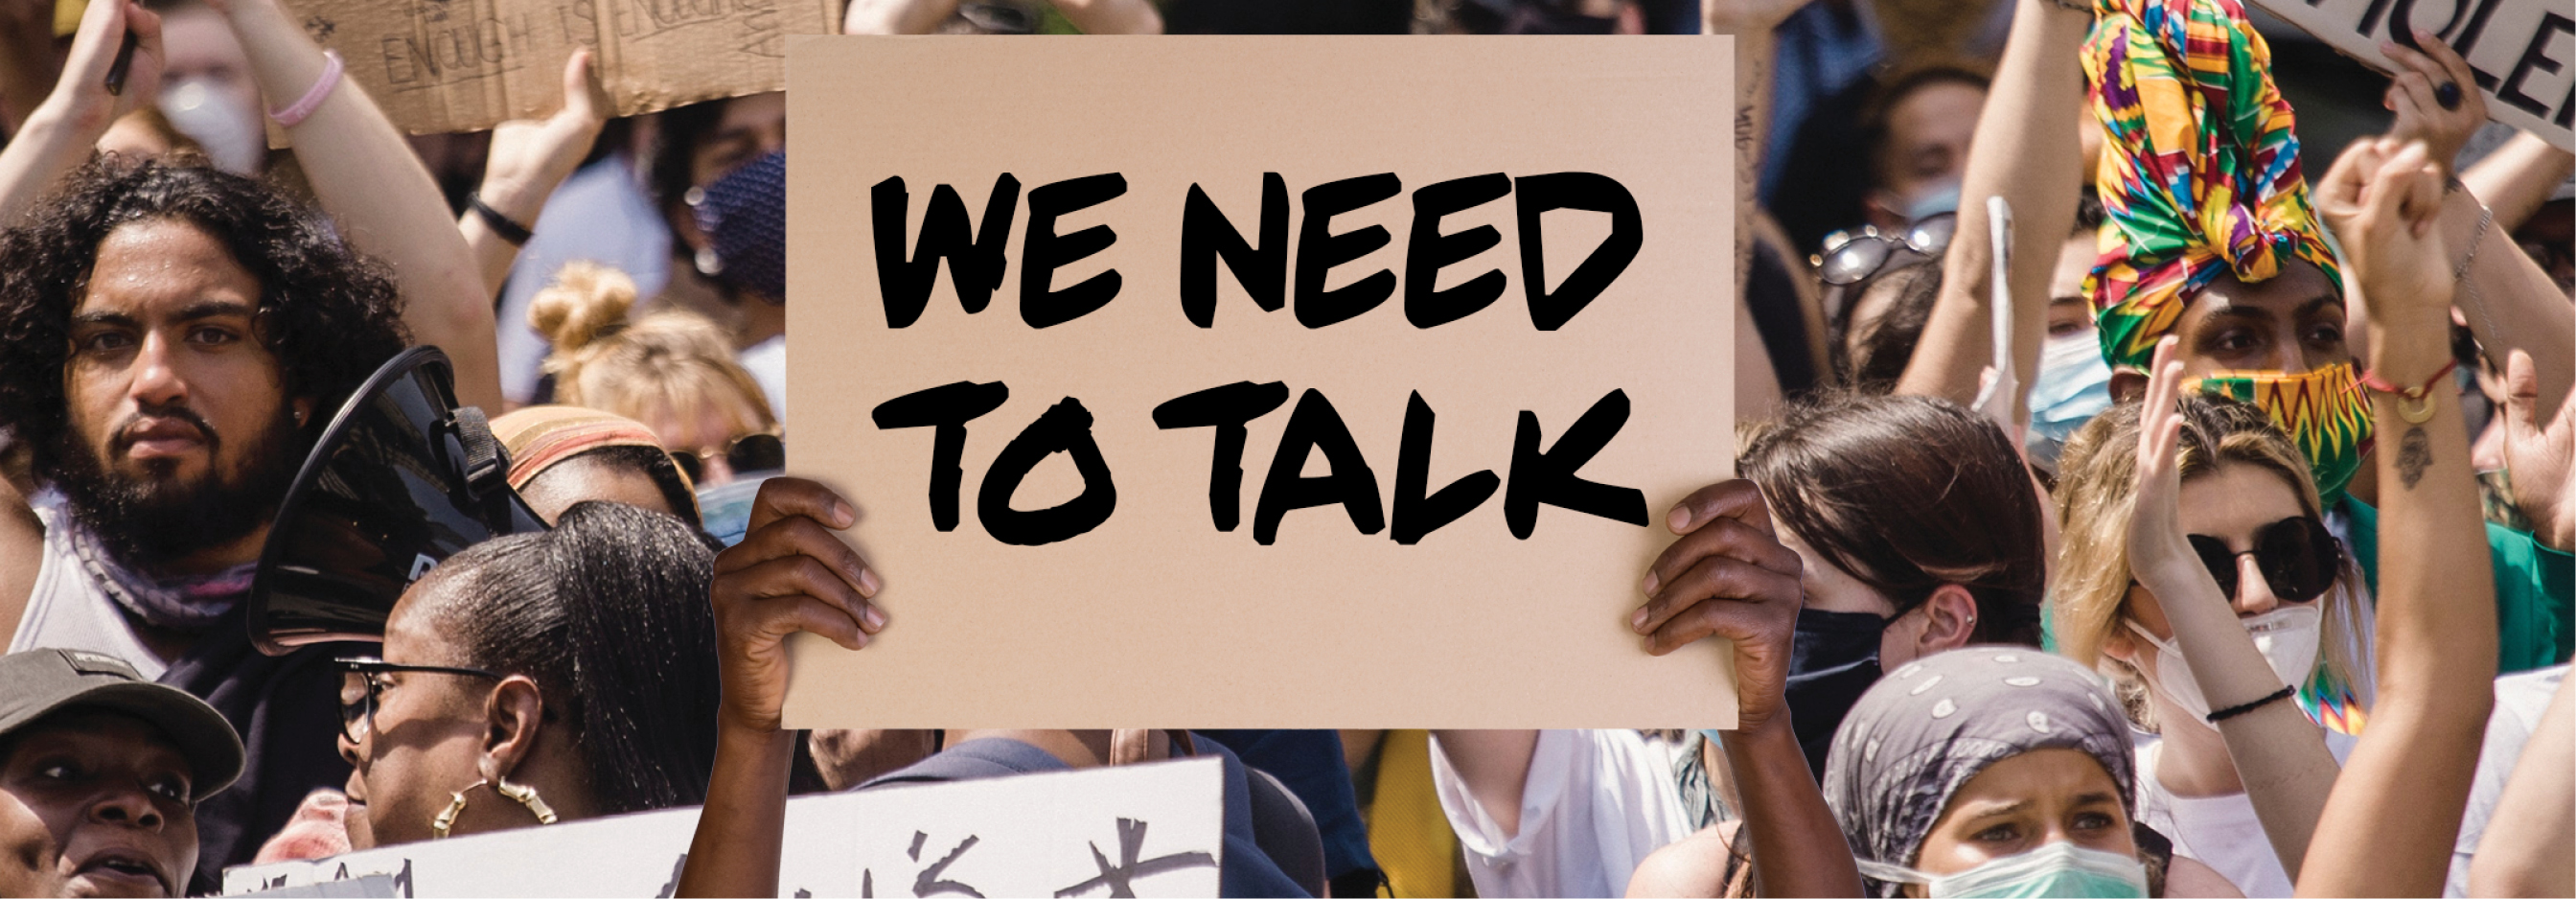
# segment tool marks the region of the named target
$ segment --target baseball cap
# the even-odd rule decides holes
[[[191,762],[195,774],[192,802],[221,792],[238,778],[244,766],[244,747],[234,729],[215,709],[183,690],[142,679],[130,665],[113,657],[89,651],[45,648],[0,655],[0,736],[8,736],[55,712],[74,708],[111,710],[137,717],[159,728]]]

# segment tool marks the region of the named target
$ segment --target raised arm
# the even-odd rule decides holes
[[[507,121],[494,128],[484,177],[475,197],[505,221],[496,227],[481,210],[468,209],[457,224],[474,256],[487,297],[498,297],[529,229],[535,225],[549,196],[577,169],[606,123],[607,99],[591,72],[592,52],[586,49],[574,52],[566,62],[563,83],[565,103],[557,112],[543,119]],[[504,235],[503,228],[517,231],[517,235]]]
[[[2488,204],[2495,214],[2494,227],[2508,232],[2520,227],[2548,200],[2553,190],[2576,172],[2576,154],[2557,148],[2538,136],[2522,132],[2457,175],[2469,192]]]
[[[1938,396],[1967,406],[1977,400],[1983,371],[1993,363],[1991,245],[1985,198],[2002,195],[2012,210],[2011,240],[2017,249],[2008,273],[2014,325],[2011,356],[2015,370],[2034,379],[2046,330],[2046,311],[2055,253],[2072,227],[2082,183],[2076,124],[2083,115],[2084,85],[2077,52],[2093,19],[2087,5],[2049,0],[2018,0],[2009,39],[1974,135],[1963,179],[1956,231],[1944,260],[1942,290],[1896,393]],[[2027,420],[2026,389],[2014,399],[2012,422]]]
[[[2177,405],[2183,365],[2175,359],[2178,338],[2166,337],[2157,347],[2141,414],[2137,491],[2129,548],[2132,572],[2160,603],[2192,675],[2214,709],[2253,708],[2215,722],[2266,835],[2294,883],[2338,771],[2320,730],[2291,699],[2290,691],[2259,649],[2185,536],[2179,522],[2180,475],[2177,454],[2182,419]]]
[[[781,728],[781,714],[789,677],[785,638],[798,631],[813,632],[853,651],[863,648],[887,623],[883,611],[870,603],[881,582],[863,559],[833,532],[853,526],[857,511],[828,488],[808,480],[782,476],[761,484],[743,542],[717,555],[712,592],[723,694],[718,716],[719,739],[706,798],[676,890],[678,897],[777,896],[785,811],[797,733]]]
[[[2563,680],[2514,766],[2470,865],[2469,895],[2477,896],[2576,896],[2576,854],[2569,853],[2570,842],[2576,842],[2576,680]]]
[[[1648,638],[1648,650],[1659,656],[1712,636],[1732,641],[1739,706],[1737,728],[1728,732],[1722,746],[1743,801],[1742,834],[1749,844],[1760,894],[1787,896],[1860,896],[1862,885],[1853,857],[1796,739],[1785,694],[1796,617],[1803,601],[1801,558],[1778,541],[1761,492],[1752,482],[1738,479],[1700,489],[1670,511],[1667,524],[1680,537],[1657,558],[1641,586],[1650,600],[1632,617],[1632,629]],[[1721,841],[1693,840],[1681,845],[1686,850],[1726,851]]]
[[[2318,191],[2317,206],[2338,232],[2352,261],[2352,287],[2365,297],[2382,326],[2367,358],[2371,383],[2421,392],[2416,398],[2370,389],[2380,484],[2379,577],[2376,612],[2378,693],[2371,720],[2330,795],[2296,885],[2300,896],[2433,895],[2442,887],[2489,711],[2498,651],[2492,580],[2486,566],[2459,562],[2485,557],[2486,541],[2457,393],[2439,378],[2449,360],[2447,323],[2453,285],[2445,260],[2451,257],[2436,225],[2444,178],[2420,142],[2359,141],[2339,159]]]
[[[439,346],[455,364],[457,396],[463,404],[498,410],[502,404],[492,303],[472,255],[434,180],[403,137],[356,81],[339,76],[334,84],[320,85],[326,66],[323,53],[278,0],[221,0],[220,5],[249,58],[255,80],[268,101],[287,108],[317,89],[328,93],[305,119],[286,128],[299,163],[323,209],[332,215],[357,247],[391,266],[405,301],[404,320],[416,343]]]
[[[2504,216],[2512,210],[2491,209],[2480,201],[2491,199],[2473,189],[2449,192],[2440,210],[2446,277],[2456,274],[2457,286],[2451,299],[2484,349],[2499,362],[2515,349],[2530,354],[2535,362],[2542,408],[2555,409],[2576,385],[2576,344],[2566,337],[2576,331],[2576,308],[2534,260],[2518,250],[2508,233],[2515,223]],[[2485,101],[2467,64],[2441,40],[2418,30],[2422,53],[2389,43],[2381,49],[2404,68],[2393,80],[2386,101],[2396,114],[2389,135],[2399,141],[2424,141],[2431,161],[2448,177],[2460,147],[2487,121]],[[2458,98],[2449,108],[2441,105],[2443,81],[2459,85]]]
[[[164,59],[159,17],[135,3],[102,0],[92,3],[85,12],[66,63],[50,94],[31,111],[0,153],[0,228],[16,223],[63,176],[89,158],[97,141],[115,120],[150,100],[157,92]],[[137,43],[119,92],[110,92],[104,84],[129,31]]]

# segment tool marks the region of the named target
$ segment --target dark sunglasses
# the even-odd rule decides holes
[[[1956,212],[1943,212],[1910,223],[1901,237],[1881,233],[1873,226],[1865,226],[1859,233],[1836,231],[1825,239],[1822,253],[1810,258],[1820,280],[1827,285],[1846,286],[1869,278],[1886,265],[1896,249],[1903,248],[1925,256],[1939,257],[1944,253],[1957,228]]]
[[[2342,553],[2339,542],[2317,518],[2302,515],[2285,518],[2257,529],[2253,535],[2253,550],[2232,552],[2223,539],[2196,534],[2186,536],[2223,593],[2232,600],[2238,595],[2238,557],[2250,554],[2256,557],[2259,570],[2276,597],[2285,602],[2308,602],[2316,599],[2332,586],[2340,572]]]
[[[678,450],[669,452],[674,462],[689,478],[693,484],[703,481],[706,457],[720,455],[735,473],[782,470],[784,466],[783,438],[776,434],[756,433],[737,437],[720,450],[713,449],[696,451]]]
[[[396,664],[374,657],[355,657],[334,660],[345,671],[340,700],[343,733],[354,745],[375,730],[373,718],[385,687],[384,675],[393,672],[406,672],[468,676],[500,681],[503,675],[480,669]]]

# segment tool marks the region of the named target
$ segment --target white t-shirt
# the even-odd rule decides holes
[[[2175,854],[2203,862],[2229,881],[2246,897],[2292,897],[2294,888],[2257,816],[2249,796],[2241,792],[2222,796],[2182,797],[2170,793],[2155,776],[2162,743],[2150,735],[2137,747],[2138,820],[2172,840]],[[2339,765],[2347,758],[2358,739],[2328,730],[2324,742]]]
[[[2448,897],[2465,897],[2472,857],[2522,751],[2568,671],[2567,664],[2498,677],[2495,682],[2493,706],[2453,854],[2444,893]]]
[[[1692,743],[1653,739],[1635,730],[1547,730],[1539,735],[1524,786],[1518,832],[1508,839],[1468,790],[1433,738],[1430,758],[1438,799],[1457,836],[1477,895],[1485,897],[1623,897],[1632,871],[1651,853],[1692,833],[1674,774],[1675,761]]]

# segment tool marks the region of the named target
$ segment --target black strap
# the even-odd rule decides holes
[[[454,409],[453,419],[458,438],[465,451],[466,477],[468,484],[478,493],[486,489],[497,479],[506,475],[509,460],[506,450],[493,434],[483,411],[476,407],[467,406]]]
[[[534,235],[529,227],[522,225],[481,200],[478,194],[469,195],[469,207],[493,233],[514,246],[524,246]]]

